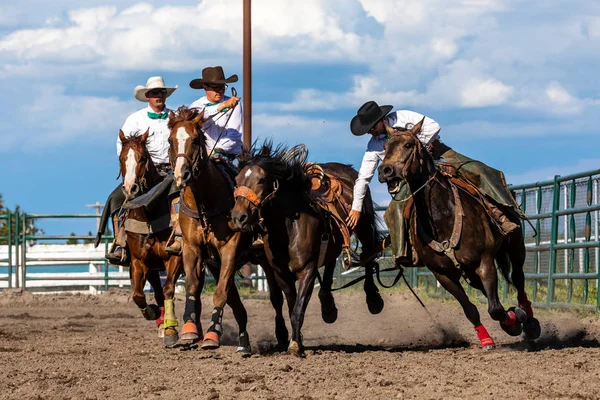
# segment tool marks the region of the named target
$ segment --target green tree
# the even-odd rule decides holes
[[[71,245],[75,244],[79,244],[79,241],[76,239],[71,238],[66,241],[66,244]],[[71,232],[70,236],[78,236],[73,232]]]
[[[94,239],[83,239],[83,244],[90,244],[94,243]],[[88,231],[88,236],[94,236],[91,231]]]

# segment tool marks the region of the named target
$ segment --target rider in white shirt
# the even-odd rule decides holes
[[[139,85],[134,88],[134,97],[139,101],[148,103],[148,106],[129,115],[121,129],[126,137],[134,135],[140,135],[149,130],[149,134],[146,144],[153,162],[161,174],[170,174],[169,149],[168,141],[170,133],[168,126],[169,109],[166,105],[166,100],[178,87],[166,87],[162,77],[157,76],[148,78],[146,86]],[[115,235],[115,241],[106,256],[111,263],[127,265],[126,238],[123,222],[119,220],[118,212],[125,200],[121,184],[111,193],[105,205],[104,214],[108,213],[112,216]],[[180,254],[181,248],[180,233],[177,233],[178,227],[177,214],[175,204],[171,204],[171,215],[172,227],[176,230],[173,242],[165,249],[171,253]],[[116,145],[117,149],[117,156],[119,156],[122,146],[121,139],[117,137]],[[172,191],[171,198],[173,203],[177,202],[176,193]],[[107,216],[103,215],[103,219]]]
[[[189,107],[204,110],[204,116],[207,120],[202,127],[205,134],[208,152],[214,148],[214,152],[233,158],[241,153],[243,146],[243,116],[242,107],[239,103],[240,98],[234,96],[230,97],[225,95],[227,84],[237,82],[239,78],[234,74],[226,79],[221,66],[203,68],[202,77],[190,81],[190,87],[194,89],[204,89],[206,95],[193,102]]]
[[[432,119],[416,112],[405,110],[391,112],[393,106],[387,105],[380,107],[375,101],[370,101],[361,106],[350,125],[351,132],[358,137],[367,133],[373,135],[368,143],[354,188],[354,195],[352,209],[347,219],[347,224],[351,230],[355,227],[361,214],[363,201],[367,188],[378,166],[385,156],[384,146],[389,137],[385,125],[399,131],[408,130],[424,119],[421,131],[416,135],[419,139],[436,160],[443,159],[448,162],[462,165],[459,174],[482,177],[474,181],[482,183],[481,191],[492,199],[486,206],[504,234],[509,234],[521,226],[517,224],[519,212],[515,208],[515,202],[506,185],[502,172],[494,169],[480,162],[463,156],[444,144],[439,139],[440,125]],[[408,253],[408,237],[402,211],[396,203],[392,202],[385,215],[386,224],[391,217],[399,227],[399,238],[391,238],[394,257],[404,264],[412,262],[412,257]],[[403,185],[397,196],[402,199],[409,195],[408,185]],[[507,212],[511,218],[506,217]]]

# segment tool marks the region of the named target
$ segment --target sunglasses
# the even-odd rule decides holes
[[[147,96],[153,96],[166,95],[167,91],[166,89],[153,89],[147,92]]]
[[[211,90],[217,92],[225,91],[228,87],[228,85],[226,84],[205,84],[206,89]]]
[[[372,134],[373,133],[377,130],[377,125],[378,125],[380,121],[377,121],[374,126],[369,129],[368,133]]]

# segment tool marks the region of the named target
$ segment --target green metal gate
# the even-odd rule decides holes
[[[14,239],[12,227],[13,221],[13,213],[8,213],[6,214],[0,215],[0,222],[7,225],[7,236],[0,236],[0,241],[6,241],[7,245],[7,257],[0,259],[0,265],[6,265],[7,269],[7,276],[0,276],[0,281],[6,281],[9,288],[11,288],[13,279],[14,268],[12,256],[13,252]]]

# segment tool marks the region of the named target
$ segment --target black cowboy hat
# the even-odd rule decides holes
[[[351,120],[350,129],[354,135],[359,136],[366,134],[374,125],[388,114],[394,107],[390,105],[379,106],[375,101],[368,101],[359,108],[355,117]]]
[[[202,78],[193,79],[189,84],[191,88],[196,89],[203,89],[203,84],[223,84],[237,82],[239,77],[235,74],[227,78],[226,79],[223,70],[221,66],[216,66],[214,67],[207,67],[202,70]]]

